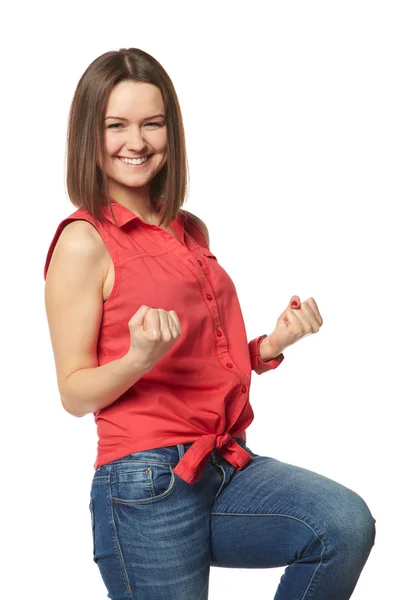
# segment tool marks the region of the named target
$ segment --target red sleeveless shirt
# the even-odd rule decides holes
[[[189,484],[199,480],[214,448],[239,471],[253,458],[233,438],[246,439],[245,430],[253,420],[254,416],[249,397],[252,370],[260,374],[277,367],[284,358],[283,354],[267,362],[261,360],[259,350],[264,334],[248,342],[243,318],[234,283],[210,250],[202,230],[182,208],[171,225],[180,241],[156,225],[148,223],[112,198],[112,206],[119,228],[115,225],[108,206],[103,208],[106,219],[102,224],[83,209],[78,209],[59,224],[49,248],[44,269],[45,279],[55,245],[62,230],[70,222],[80,219],[90,222],[100,234],[112,258],[115,272],[115,282],[110,295],[103,305],[103,316],[98,337],[97,352],[99,366],[124,356],[130,348],[129,320],[143,304],[177,312],[183,332],[168,353],[148,372],[114,402],[93,414],[97,427],[98,443],[95,469],[109,462],[138,451],[190,442],[194,442],[175,467],[174,472]]]

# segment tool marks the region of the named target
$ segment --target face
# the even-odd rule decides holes
[[[114,86],[110,94],[106,108],[105,119],[103,124],[106,159],[105,170],[109,178],[110,191],[111,195],[125,194],[134,189],[144,191],[148,190],[149,183],[165,164],[167,159],[167,139],[166,114],[161,92],[155,85],[130,81],[122,81]],[[138,165],[127,164],[119,157],[132,158],[137,158],[147,156],[147,161]],[[98,151],[97,164],[101,164],[100,150]]]

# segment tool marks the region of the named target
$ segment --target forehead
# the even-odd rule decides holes
[[[111,91],[108,100],[106,108],[107,114],[113,114],[126,117],[145,116],[145,113],[152,114],[155,112],[161,112],[165,109],[161,93],[157,86],[147,83],[140,83],[132,81],[123,81],[115,85]]]

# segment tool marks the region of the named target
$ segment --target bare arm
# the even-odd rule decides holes
[[[105,245],[97,231],[90,223],[80,220],[68,224],[61,233],[54,250],[47,274],[45,290],[45,303],[57,374],[58,387],[63,407],[69,413],[78,417],[100,410],[116,400],[147,372],[148,368],[131,349],[124,357],[99,366],[97,356],[97,343],[103,311],[102,289],[105,276]]]
[[[71,414],[78,417],[82,417],[86,414],[95,412],[111,404],[139,380],[148,370],[134,357],[133,353],[128,352],[124,357],[94,368],[79,369],[68,376],[63,385],[61,393],[61,397],[64,408]]]

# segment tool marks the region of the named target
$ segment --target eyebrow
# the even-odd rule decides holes
[[[116,119],[125,121],[129,120],[123,117],[111,116],[109,116],[105,118],[105,120],[110,119]],[[164,115],[162,114],[158,114],[146,118],[143,120],[152,119],[158,117],[164,117]]]

